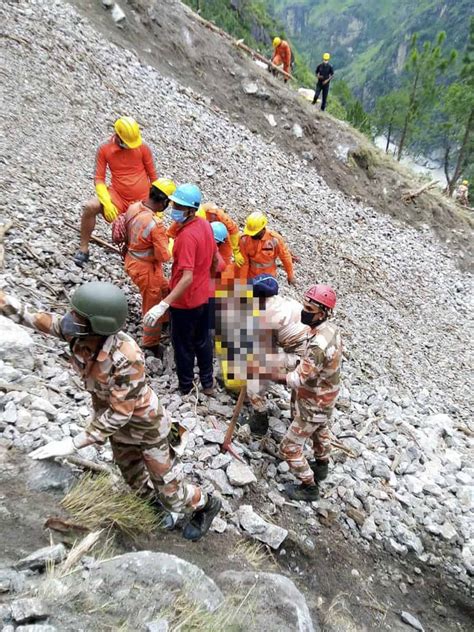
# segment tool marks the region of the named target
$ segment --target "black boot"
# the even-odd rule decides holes
[[[263,436],[267,433],[269,426],[268,412],[253,411],[253,412],[250,416],[248,423],[250,427],[252,433],[258,436]]]
[[[202,509],[195,511],[191,518],[184,528],[183,531],[183,537],[188,540],[194,541],[198,541],[206,534],[210,527],[213,520],[220,511],[222,504],[221,500],[215,497],[210,496],[206,504]]]
[[[288,484],[284,487],[287,494],[292,500],[305,501],[309,502],[316,501],[319,497],[319,490],[317,484],[311,484],[307,485],[303,484],[300,485],[296,484]]]
[[[314,474],[315,481],[320,482],[327,478],[329,461],[327,460],[316,459],[309,461],[309,465]]]

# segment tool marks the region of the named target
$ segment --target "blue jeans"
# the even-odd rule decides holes
[[[203,388],[209,388],[213,386],[213,350],[209,327],[209,304],[206,303],[198,307],[190,309],[185,309],[170,307],[171,331],[171,339],[175,356],[175,360],[180,390],[184,393],[189,392],[193,385],[195,359],[199,367],[200,380]]]

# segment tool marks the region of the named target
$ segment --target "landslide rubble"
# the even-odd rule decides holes
[[[469,371],[471,321],[469,317],[470,276],[458,270],[450,252],[440,245],[428,225],[416,231],[370,208],[361,206],[330,189],[308,162],[288,154],[208,106],[206,98],[162,75],[153,67],[140,63],[135,54],[109,43],[67,3],[56,0],[26,0],[22,3],[4,2],[0,7],[4,35],[2,39],[2,214],[16,222],[7,237],[5,262],[0,287],[19,296],[34,309],[65,310],[70,293],[82,282],[95,279],[117,281],[129,295],[132,311],[128,332],[140,336],[139,297],[124,275],[119,257],[92,244],[90,265],[82,271],[70,261],[77,247],[77,235],[66,222],[78,225],[82,204],[93,192],[92,177],[96,147],[108,134],[114,119],[121,114],[135,115],[154,154],[159,174],[199,183],[207,200],[215,200],[242,224],[247,213],[256,209],[267,212],[270,225],[281,233],[302,262],[296,266],[297,288],[289,288],[281,274],[281,292],[297,298],[311,282],[327,282],[336,287],[339,299],[336,319],[344,335],[343,387],[331,430],[344,449],[335,452],[335,462],[319,503],[295,505],[298,520],[318,534],[320,519],[334,514],[347,535],[367,547],[376,542],[401,557],[410,553],[467,584],[474,568],[471,529],[473,515],[472,392]],[[47,441],[78,433],[90,413],[89,397],[66,368],[66,346],[16,327],[0,318],[0,446],[29,451]],[[185,472],[224,497],[224,510],[215,527],[222,532],[240,529],[237,507],[248,504],[249,490],[263,498],[265,512],[277,524],[284,498],[282,485],[292,477],[259,441],[242,432],[237,445],[257,480],[246,485],[227,474],[230,458],[219,453],[226,422],[232,414],[233,400],[221,390],[215,398],[177,396],[174,372],[153,358],[147,360],[151,379],[165,406],[190,429],[191,439],[185,458]],[[274,404],[268,445],[273,453],[289,421],[289,393],[275,385],[270,396]],[[109,448],[82,450],[87,458],[111,461]],[[110,237],[100,221],[99,235]]]

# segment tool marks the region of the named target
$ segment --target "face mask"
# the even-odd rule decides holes
[[[254,240],[259,240],[261,239],[263,235],[259,234],[255,235],[253,235],[250,237]]]
[[[314,320],[316,315],[312,312],[303,309],[301,312],[301,316],[300,319],[302,323],[303,324],[308,325],[314,328],[326,320],[326,318],[325,317]]]
[[[173,208],[171,212],[171,216],[172,220],[178,222],[178,223],[182,223],[185,221],[186,217],[186,212],[181,210],[178,210]]]
[[[90,334],[90,329],[88,323],[81,323],[77,321],[74,315],[70,311],[60,320],[60,329],[62,334],[66,339],[75,338],[83,338]]]

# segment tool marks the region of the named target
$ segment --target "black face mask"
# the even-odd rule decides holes
[[[73,313],[67,312],[60,322],[60,328],[61,332],[65,339],[69,340],[72,338],[83,338],[87,336],[91,333],[90,327],[88,323],[82,323],[77,321]]]
[[[320,318],[315,320],[315,315],[313,312],[307,311],[303,309],[302,311],[301,309],[301,315],[300,319],[303,325],[304,324],[313,327],[313,328],[320,324],[326,320],[326,317]]]

